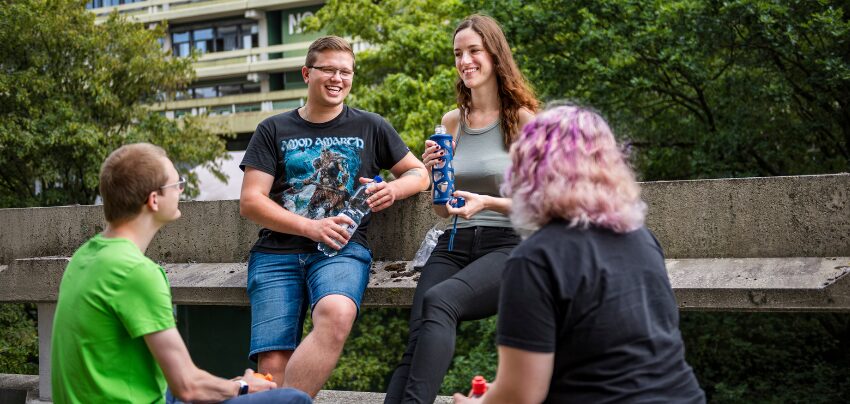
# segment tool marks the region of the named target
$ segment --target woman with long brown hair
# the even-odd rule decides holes
[[[512,209],[510,199],[500,197],[499,188],[509,161],[508,150],[523,125],[531,120],[538,106],[538,102],[515,62],[504,34],[497,22],[488,16],[472,15],[458,25],[453,36],[455,64],[459,77],[456,84],[457,108],[445,114],[441,122],[454,137],[453,165],[455,176],[455,197],[465,198],[465,206],[455,208],[449,205],[434,205],[435,212],[442,217],[458,215],[457,230],[450,248],[451,232],[444,233],[424,267],[415,293],[411,313],[408,346],[390,382],[385,402],[433,403],[453,356],[458,322],[489,317],[496,313],[504,262],[521,239],[514,231],[508,215]],[[435,142],[428,140],[422,158],[430,171],[446,154]]]

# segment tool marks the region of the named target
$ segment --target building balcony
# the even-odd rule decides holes
[[[101,22],[107,19],[110,13],[117,10],[121,14],[141,23],[154,23],[164,21],[175,23],[182,23],[216,18],[251,13],[251,10],[273,10],[322,4],[322,0],[149,0],[124,5],[95,8],[90,10],[97,16],[96,21]]]
[[[150,110],[162,112],[170,118],[179,118],[186,115],[198,115],[207,114],[206,123],[208,128],[216,133],[251,133],[262,120],[273,115],[301,106],[304,102],[307,95],[307,88],[303,89],[288,90],[217,97],[170,101],[149,105]]]
[[[254,74],[279,72],[296,70],[303,66],[306,53],[310,42],[297,43],[245,49],[223,52],[207,53],[201,56],[195,64],[196,78],[200,80],[241,76],[246,76]],[[278,59],[271,58],[280,55]]]

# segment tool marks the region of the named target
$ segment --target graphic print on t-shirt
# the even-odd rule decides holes
[[[287,185],[278,202],[286,209],[299,215],[313,219],[318,219],[335,215],[344,207],[358,182],[357,175],[361,163],[360,158],[364,143],[362,139],[357,137],[325,137],[323,138],[301,138],[281,140],[281,148]]]

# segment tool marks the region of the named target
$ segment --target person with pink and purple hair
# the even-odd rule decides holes
[[[499,360],[496,380],[480,401],[488,403],[584,403],[627,402],[704,403],[705,397],[690,366],[685,361],[676,302],[667,276],[662,248],[656,238],[644,225],[646,206],[640,198],[640,188],[606,121],[596,111],[570,104],[549,108],[524,127],[522,136],[513,144],[502,193],[512,199],[511,219],[516,227],[535,231],[511,253],[502,280],[497,329]],[[479,402],[456,393],[455,403]]]

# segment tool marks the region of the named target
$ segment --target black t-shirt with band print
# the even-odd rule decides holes
[[[383,169],[390,169],[410,151],[393,127],[378,114],[344,106],[342,112],[332,120],[319,124],[306,121],[294,110],[268,118],[259,124],[250,141],[240,166],[243,170],[248,166],[273,175],[274,180],[268,197],[289,211],[311,219],[320,219],[337,215],[360,184],[359,177],[373,178]],[[259,238],[251,251],[271,253],[317,253],[317,243],[305,237],[275,232],[264,228],[259,233]],[[366,235],[371,215],[366,215],[351,240],[368,247]]]

